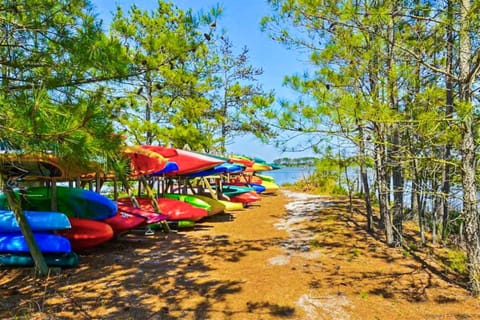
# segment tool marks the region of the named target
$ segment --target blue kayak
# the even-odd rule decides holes
[[[48,233],[33,233],[34,237],[41,252],[48,253],[68,253],[72,251],[70,241],[66,238],[62,236],[57,235]],[[14,253],[29,253],[29,248],[24,237],[20,232],[16,232],[12,233],[0,233],[0,252],[7,253],[7,252]]]
[[[74,267],[78,266],[79,262],[79,258],[77,254],[73,251],[69,253],[51,253],[43,254],[46,264],[50,267]],[[0,266],[19,267],[32,267],[35,265],[34,260],[30,254],[26,253],[0,253]]]
[[[152,174],[151,175],[153,176],[162,175],[167,173],[174,172],[179,170],[179,167],[177,163],[169,161],[169,163],[168,161],[163,169]]]
[[[72,228],[70,222],[68,218],[65,214],[59,212],[49,211],[24,211],[25,216],[28,223],[32,231],[46,231],[66,229]],[[15,217],[13,212],[9,210],[0,210],[0,233],[9,232],[19,232],[20,228],[18,223]]]
[[[245,168],[246,167],[240,164],[227,163],[223,163],[218,165],[213,168],[206,170],[190,174],[188,174],[188,177],[194,178],[195,177],[201,177],[215,175],[225,173],[237,173],[242,172]]]

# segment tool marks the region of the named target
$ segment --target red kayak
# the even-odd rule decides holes
[[[175,149],[177,153],[176,155],[168,157],[169,161],[174,162],[178,165],[178,170],[174,172],[166,173],[167,176],[183,175],[197,172],[206,170],[214,167],[225,162],[223,160],[212,157],[202,154],[185,150],[179,149]],[[158,146],[141,146],[147,150],[156,152],[161,155],[165,154],[169,154],[169,148]]]
[[[132,229],[146,225],[148,218],[140,214],[135,214],[135,211],[143,211],[139,209],[133,208],[127,208],[130,210],[119,210],[116,215],[107,219],[103,220],[103,222],[107,223],[113,230],[115,236],[126,232]],[[131,213],[128,211],[134,211]]]
[[[151,174],[158,171],[162,170],[167,165],[168,159],[156,152],[151,151],[140,146],[128,146],[122,150],[125,155],[130,158],[131,171],[131,176],[138,176],[147,174]]]
[[[250,191],[238,195],[232,196],[230,196],[230,201],[233,202],[239,202],[244,204],[245,205],[261,200],[261,197],[254,191]]]
[[[124,214],[129,214],[135,217],[142,219],[147,224],[155,223],[169,219],[168,216],[154,212],[153,207],[146,210],[144,209],[148,206],[144,206],[144,208],[135,208],[132,203],[130,199],[125,198],[117,200],[117,205],[120,213],[121,212]]]
[[[99,245],[109,240],[113,237],[114,233],[113,229],[106,223],[101,221],[86,219],[71,217],[69,218],[71,225],[71,229],[57,231],[56,233],[69,239],[71,244],[72,250],[82,250],[91,248]]]
[[[166,198],[156,198],[161,214],[162,215],[167,217],[166,220],[191,220],[196,221],[208,215],[208,211],[202,208],[195,207],[185,202],[178,200]],[[144,197],[136,198],[140,206],[140,210],[146,213],[151,214],[158,215],[154,210],[154,209],[149,198]],[[117,200],[119,210],[124,210],[125,206],[133,207],[133,205],[130,198],[122,198]],[[148,223],[154,223],[149,220]]]

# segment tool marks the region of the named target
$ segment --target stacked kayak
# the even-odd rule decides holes
[[[73,188],[58,186],[56,188],[57,210],[70,217],[82,218],[96,220],[102,220],[114,216],[117,211],[116,203],[110,199],[98,193],[91,191],[78,188]],[[40,211],[47,211],[51,210],[53,192],[51,188],[41,187],[28,188],[22,195],[17,194],[21,199],[24,210]],[[8,209],[5,196],[0,196],[0,207],[4,209]]]
[[[72,188],[57,186],[56,188],[57,210],[68,217],[70,228],[56,231],[55,236],[64,238],[69,242],[70,250],[82,250],[94,247],[109,240],[113,237],[113,230],[108,223],[100,221],[115,216],[117,212],[117,207],[115,202],[95,192],[78,188]],[[51,208],[52,202],[52,189],[44,187],[36,187],[25,190],[21,195],[17,194],[20,198],[28,219],[31,211],[36,210],[46,212]],[[6,207],[6,200],[4,196],[0,198],[1,207]],[[54,236],[50,241],[53,245],[57,239]],[[44,215],[41,219],[54,219]],[[41,236],[39,240],[48,241],[45,237]]]
[[[92,248],[104,243],[111,239],[114,234],[113,230],[110,225],[104,222],[94,220],[71,217],[69,219],[72,226],[69,230],[57,231],[57,234],[67,238],[70,242],[73,250],[83,250]]]
[[[47,265],[51,266],[72,267],[78,265],[78,256],[72,250],[70,241],[66,238],[60,235],[53,233],[71,229],[71,224],[67,216],[63,213],[52,211],[24,211],[25,218],[31,229],[34,237],[40,250],[43,254]],[[13,212],[9,210],[0,210],[0,266],[32,266],[34,262],[29,252],[29,248]]]
[[[67,229],[71,228],[70,222],[67,216],[61,212],[49,211],[24,211],[25,217],[32,231],[51,231],[56,230]],[[0,210],[0,232],[4,233],[9,232],[20,232],[20,228],[18,223],[12,211],[8,210]]]

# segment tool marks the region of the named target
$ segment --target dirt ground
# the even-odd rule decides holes
[[[345,200],[317,196],[283,190],[277,195],[264,196],[259,204],[240,211],[213,216],[192,229],[171,233],[166,237],[162,233],[146,236],[140,232],[134,232],[89,251],[80,253],[80,266],[41,278],[34,276],[32,269],[0,269],[0,319],[269,319],[480,319],[480,300],[472,297],[463,287],[464,279],[444,269],[436,260],[431,250],[408,254],[401,248],[387,248],[381,240],[381,235],[372,235],[365,232],[365,221],[360,202],[354,215],[347,213]]]

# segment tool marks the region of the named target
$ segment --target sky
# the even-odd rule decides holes
[[[286,75],[304,72],[308,66],[300,57],[301,55],[297,52],[289,50],[271,39],[268,35],[260,30],[260,21],[262,17],[271,14],[271,8],[265,0],[171,0],[175,5],[184,10],[190,8],[195,12],[202,10],[207,11],[211,8],[219,5],[224,8],[223,14],[217,22],[216,28],[225,29],[234,46],[236,54],[245,46],[249,49],[250,62],[253,66],[262,68],[264,72],[258,79],[266,91],[274,90],[277,98],[288,99],[294,99],[295,93],[282,85],[283,79]],[[313,152],[283,152],[270,144],[263,144],[253,136],[247,135],[235,139],[233,144],[227,146],[228,152],[258,157],[270,161],[284,157],[294,157],[313,156]],[[133,4],[142,9],[151,10],[156,7],[157,0],[91,0],[104,24],[108,24],[117,5],[121,6],[126,11]]]

